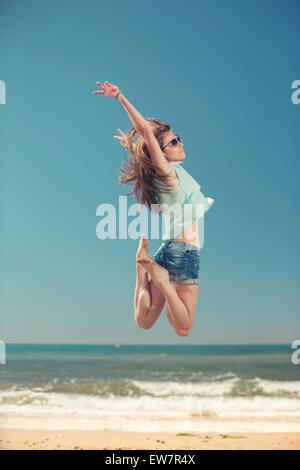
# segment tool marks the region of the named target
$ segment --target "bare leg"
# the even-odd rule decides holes
[[[134,298],[134,304],[136,312],[140,310],[147,311],[149,310],[151,303],[151,294],[148,279],[148,275],[144,268],[137,263],[136,264],[136,268],[137,274],[135,291]]]
[[[188,336],[192,330],[196,311],[199,289],[199,285],[190,285],[176,284],[175,282],[174,286],[179,296],[184,303],[188,308],[191,321],[190,327],[186,330],[174,328],[177,335],[182,336]],[[174,327],[172,316],[172,312],[167,301],[165,307],[166,315],[169,322]]]
[[[137,276],[134,297],[135,319],[137,325],[141,328],[148,329],[155,323],[161,312],[165,303],[165,298],[162,293],[151,279],[150,283],[148,274],[140,263],[136,263]],[[145,256],[149,246],[149,242],[142,233],[136,257]]]
[[[169,320],[176,330],[189,330],[193,320],[190,313],[185,304],[181,299],[172,283],[170,283],[168,271],[153,260],[150,255],[147,253],[137,258],[136,262],[141,264],[151,277],[164,296],[168,305],[168,310]]]

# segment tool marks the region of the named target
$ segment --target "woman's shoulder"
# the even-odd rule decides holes
[[[167,182],[162,180],[157,174],[154,175],[153,180],[154,186],[159,188],[162,187],[166,187],[172,190],[179,188],[180,184],[180,180],[177,174],[177,172],[171,163],[174,163],[172,162],[168,162],[168,167],[170,171],[170,176],[167,180]]]

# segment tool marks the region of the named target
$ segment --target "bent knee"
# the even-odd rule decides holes
[[[146,322],[142,320],[136,319],[136,324],[139,328],[144,329],[150,329],[152,325],[147,324]]]
[[[176,334],[180,336],[184,337],[188,336],[191,331],[192,331],[192,326],[191,328],[185,329],[175,329]]]

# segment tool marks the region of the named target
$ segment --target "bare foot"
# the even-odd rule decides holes
[[[162,287],[168,283],[169,281],[169,274],[168,270],[161,266],[153,260],[149,253],[145,253],[147,254],[140,257],[136,259],[137,263],[143,266],[145,270],[151,277],[158,287]]]
[[[148,254],[149,242],[147,239],[145,234],[141,234],[140,239],[140,240],[136,255],[136,261],[139,257],[140,258],[147,255]]]

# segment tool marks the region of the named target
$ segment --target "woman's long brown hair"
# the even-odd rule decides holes
[[[158,201],[155,194],[158,187],[154,177],[158,178],[164,184],[158,186],[161,193],[167,193],[171,190],[164,183],[166,179],[171,177],[172,172],[166,173],[157,165],[153,162],[143,137],[140,136],[133,126],[126,132],[127,140],[126,148],[129,152],[129,158],[126,158],[119,169],[120,173],[119,179],[122,184],[131,184],[134,189],[125,195],[129,196],[134,194],[138,203],[142,205],[144,204],[152,211],[152,204],[158,205]],[[150,123],[153,133],[161,148],[164,143],[164,135],[171,130],[172,126],[168,123],[154,118],[145,118]]]

